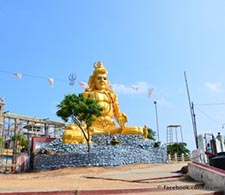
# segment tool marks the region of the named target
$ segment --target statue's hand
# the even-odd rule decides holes
[[[121,112],[120,114],[119,112],[118,121],[120,128],[124,128],[125,126],[125,124],[128,120],[128,118],[126,114]]]

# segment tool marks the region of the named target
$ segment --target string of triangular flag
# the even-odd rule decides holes
[[[35,78],[47,79],[48,83],[49,83],[50,87],[54,87],[54,85],[55,79],[51,77],[47,77],[34,75],[26,74],[19,72],[12,72],[4,71],[0,71],[0,72],[13,74],[16,78],[21,79],[24,77],[22,76],[27,76]],[[69,85],[73,86],[74,85],[77,78],[76,74],[74,73],[72,73],[68,75]],[[78,85],[84,90],[89,87],[87,83],[79,81],[78,80]],[[141,89],[141,87],[139,86],[132,85],[131,88],[134,92],[139,92]],[[148,97],[152,97],[154,89],[152,88],[148,88]],[[113,86],[111,85],[110,84],[110,89],[113,90]],[[61,78],[60,80],[62,80]]]
[[[38,76],[27,74],[26,74],[19,72],[12,72],[4,71],[0,71],[1,72],[5,73],[14,74],[12,75],[19,79],[22,79],[23,77],[23,75],[33,77],[44,79],[48,78],[47,79],[49,84],[52,88],[54,85],[54,83],[55,79],[51,77]],[[76,81],[77,77],[75,73],[71,73],[71,75],[70,73],[68,77],[69,83],[69,85],[73,86],[75,83],[75,79]],[[88,84],[84,82],[78,82],[79,86],[83,89],[84,89],[88,88]]]
[[[13,72],[13,75],[17,77],[18,79],[22,79],[22,73],[17,72]],[[47,78],[50,86],[53,87],[54,85],[54,79],[50,77]]]
[[[148,97],[152,97],[153,95],[154,88],[150,87],[149,89],[148,87]],[[141,90],[141,87],[132,85],[131,87],[135,92],[139,92],[137,91]]]
[[[22,76],[27,76],[35,78],[46,79],[47,79],[48,82],[51,88],[52,87],[54,86],[55,79],[51,77],[38,76],[36,75],[26,74],[19,72],[14,72],[4,71],[0,71],[0,72],[5,73],[11,74],[16,77],[16,78],[21,79],[24,77]],[[58,78],[57,80],[59,80]],[[62,80],[61,78],[60,80]]]
[[[18,79],[22,79],[23,74],[19,72],[13,72],[13,75],[17,77]],[[47,79],[50,86],[53,87],[54,85],[54,79],[50,77],[47,78]],[[44,77],[39,77],[42,78]],[[31,75],[30,74],[30,76],[31,76]]]

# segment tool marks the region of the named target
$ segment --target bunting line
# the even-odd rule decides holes
[[[28,74],[19,72],[14,72],[4,71],[0,71],[0,73],[4,73],[11,74],[18,78],[19,79],[21,79],[25,76],[33,78],[46,79],[48,82],[51,88],[52,87],[54,86],[54,81],[57,80],[65,81],[67,80],[59,79],[53,79],[52,77],[48,77],[35,75]]]
[[[73,86],[77,77],[75,73],[71,74],[69,74],[68,79],[68,80],[63,79],[59,79],[51,77],[42,76],[29,74],[20,72],[12,72],[1,70],[0,69],[0,73],[5,73],[10,74],[14,76],[20,80],[24,78],[24,77],[28,77],[35,78],[43,79],[47,80],[48,83],[51,88],[53,88],[56,80],[67,81],[70,86]],[[142,93],[147,91],[147,95],[149,98],[153,96],[153,93],[154,89],[152,88],[148,88],[140,86],[138,84],[136,85],[132,85],[129,87],[127,87],[121,84],[122,85],[118,85],[119,87],[122,86],[122,89],[126,90],[124,91],[129,91],[131,92],[128,88],[132,89],[134,93]],[[84,90],[89,87],[87,83],[79,81],[76,83]],[[110,84],[109,88],[114,91],[114,87],[111,85]],[[115,87],[115,91],[116,89],[118,87]],[[119,88],[118,90],[120,90]],[[143,90],[144,88],[144,92]]]

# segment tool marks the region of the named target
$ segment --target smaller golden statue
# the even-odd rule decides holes
[[[120,111],[120,107],[118,102],[118,98],[114,91],[110,87],[110,83],[108,79],[108,73],[101,61],[98,61],[97,66],[95,64],[93,74],[89,78],[88,85],[89,87],[84,91],[84,95],[89,98],[93,98],[98,100],[100,106],[104,109],[101,117],[96,118],[92,125],[93,134],[143,134],[143,128],[136,126],[126,126],[125,123],[128,122],[128,118],[126,114]],[[70,133],[66,129],[63,138],[63,142],[68,144],[67,137],[71,137]],[[81,131],[76,127],[73,128],[73,134],[75,135],[77,131]],[[115,122],[117,122],[119,126],[116,126]]]
[[[120,142],[115,135],[111,138],[113,139],[110,141],[111,145],[116,145],[121,144],[121,140]]]
[[[147,139],[148,137],[148,129],[146,125],[144,125],[143,131],[144,139]]]

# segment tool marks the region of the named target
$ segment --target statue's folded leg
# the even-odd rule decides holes
[[[121,134],[143,134],[143,129],[141,127],[131,126],[127,126],[129,127],[125,127],[122,131]]]

